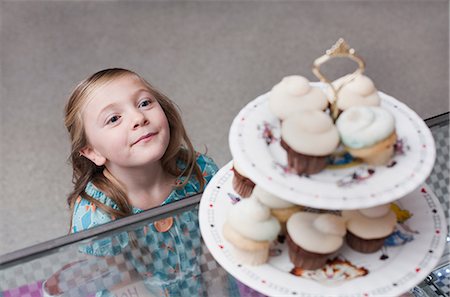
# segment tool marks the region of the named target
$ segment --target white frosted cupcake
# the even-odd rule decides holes
[[[346,233],[345,222],[342,217],[330,213],[323,214],[304,212],[298,212],[290,217],[287,223],[287,243],[289,250],[289,256],[292,263],[297,267],[308,270],[317,269],[323,267],[328,259],[343,245],[344,237]]]
[[[253,191],[252,196],[259,200],[263,205],[267,206],[270,210],[272,215],[280,222],[281,228],[281,234],[285,234],[286,228],[286,223],[290,216],[297,212],[302,211],[303,207],[282,199],[277,196],[270,193],[261,188],[260,186],[256,185]]]
[[[395,119],[388,111],[380,107],[366,106],[361,106],[357,107],[352,107],[343,112],[337,120],[336,125],[338,129],[341,140],[348,152],[355,157],[360,158],[366,163],[373,165],[386,165],[394,154],[394,146],[397,139],[397,135],[395,129]]]
[[[347,222],[347,233],[346,240],[350,247],[357,251],[364,253],[373,253],[380,249],[383,245],[386,238],[393,233],[396,223],[396,215],[390,208],[390,204],[385,204],[379,206],[357,210],[342,210],[342,216]]]
[[[279,118],[282,121],[287,118],[289,114],[299,110],[325,110],[329,104],[328,100],[324,92],[318,87],[311,86],[308,79],[304,77],[296,75],[292,75],[283,78],[279,83],[274,86],[269,94],[269,108],[275,116]]]
[[[328,165],[328,158],[335,150],[339,144],[339,135],[337,129],[328,115],[322,111],[314,110],[305,110],[303,111],[298,111],[292,114],[282,122],[281,129],[281,146],[286,150],[288,159],[288,167],[299,175],[304,174],[311,174],[318,173]]]
[[[347,110],[349,108],[355,106],[380,106],[381,99],[375,86],[372,80],[368,77],[363,74],[358,75],[351,81],[342,87],[338,94],[337,108],[341,111]],[[333,82],[333,86],[338,89],[345,81],[349,77],[347,75],[341,78],[340,78]]]
[[[230,210],[223,226],[223,234],[225,239],[233,245],[235,258],[239,263],[251,265],[260,265],[268,261],[270,243],[276,238],[280,230],[280,225],[277,219],[270,215],[270,209],[262,204],[256,198],[250,198],[241,201],[233,205]]]

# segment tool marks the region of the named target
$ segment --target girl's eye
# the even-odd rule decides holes
[[[107,122],[107,124],[112,124],[116,122],[120,119],[120,116],[116,115],[115,115],[111,117],[110,117]]]
[[[141,101],[138,106],[139,108],[144,107],[146,107],[150,105],[151,104],[151,100],[149,99],[145,99]]]

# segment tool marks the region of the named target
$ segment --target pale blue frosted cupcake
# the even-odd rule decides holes
[[[386,110],[380,107],[370,106],[359,106],[352,107],[344,111],[339,117],[336,124],[341,140],[348,152],[353,156],[361,159],[366,163],[372,165],[387,165],[394,153],[394,146],[397,139],[397,135],[395,129],[395,120],[392,114]]]

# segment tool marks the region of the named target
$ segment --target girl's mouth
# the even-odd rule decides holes
[[[148,133],[142,136],[135,141],[132,145],[134,145],[141,142],[145,142],[150,141],[153,137],[153,136],[157,134],[158,133],[154,133],[150,132],[151,133]]]

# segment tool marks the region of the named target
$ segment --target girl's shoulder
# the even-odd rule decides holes
[[[196,176],[192,174],[186,182],[187,177],[185,176],[178,177],[177,184],[183,184],[183,186],[176,189],[164,202],[164,204],[178,200],[184,199],[186,197],[202,192],[204,188],[218,171],[218,167],[212,158],[203,154],[197,153],[196,158],[196,163],[201,172],[205,183],[202,187]],[[178,168],[182,168],[181,166]]]
[[[75,233],[81,231],[115,220],[115,218],[108,214],[104,210],[100,209],[92,202],[85,198],[80,196],[76,200],[73,208],[72,225],[71,233]],[[101,203],[111,208],[118,209],[118,206],[108,197],[104,193],[99,190],[90,182],[89,182],[85,190],[86,194],[95,199]]]
[[[211,174],[212,175],[216,174],[218,170],[218,166],[217,165],[212,158],[208,156],[203,154],[197,153],[197,161],[196,159],[197,164],[202,172]]]
[[[206,178],[208,182],[210,178],[217,173],[218,169],[217,165],[212,158],[204,154],[198,153],[196,153],[196,163],[202,173],[204,178]],[[177,160],[177,167],[182,170],[186,169],[186,162],[185,164],[181,159]],[[181,177],[183,178],[180,178],[180,182],[184,181],[185,177]]]

